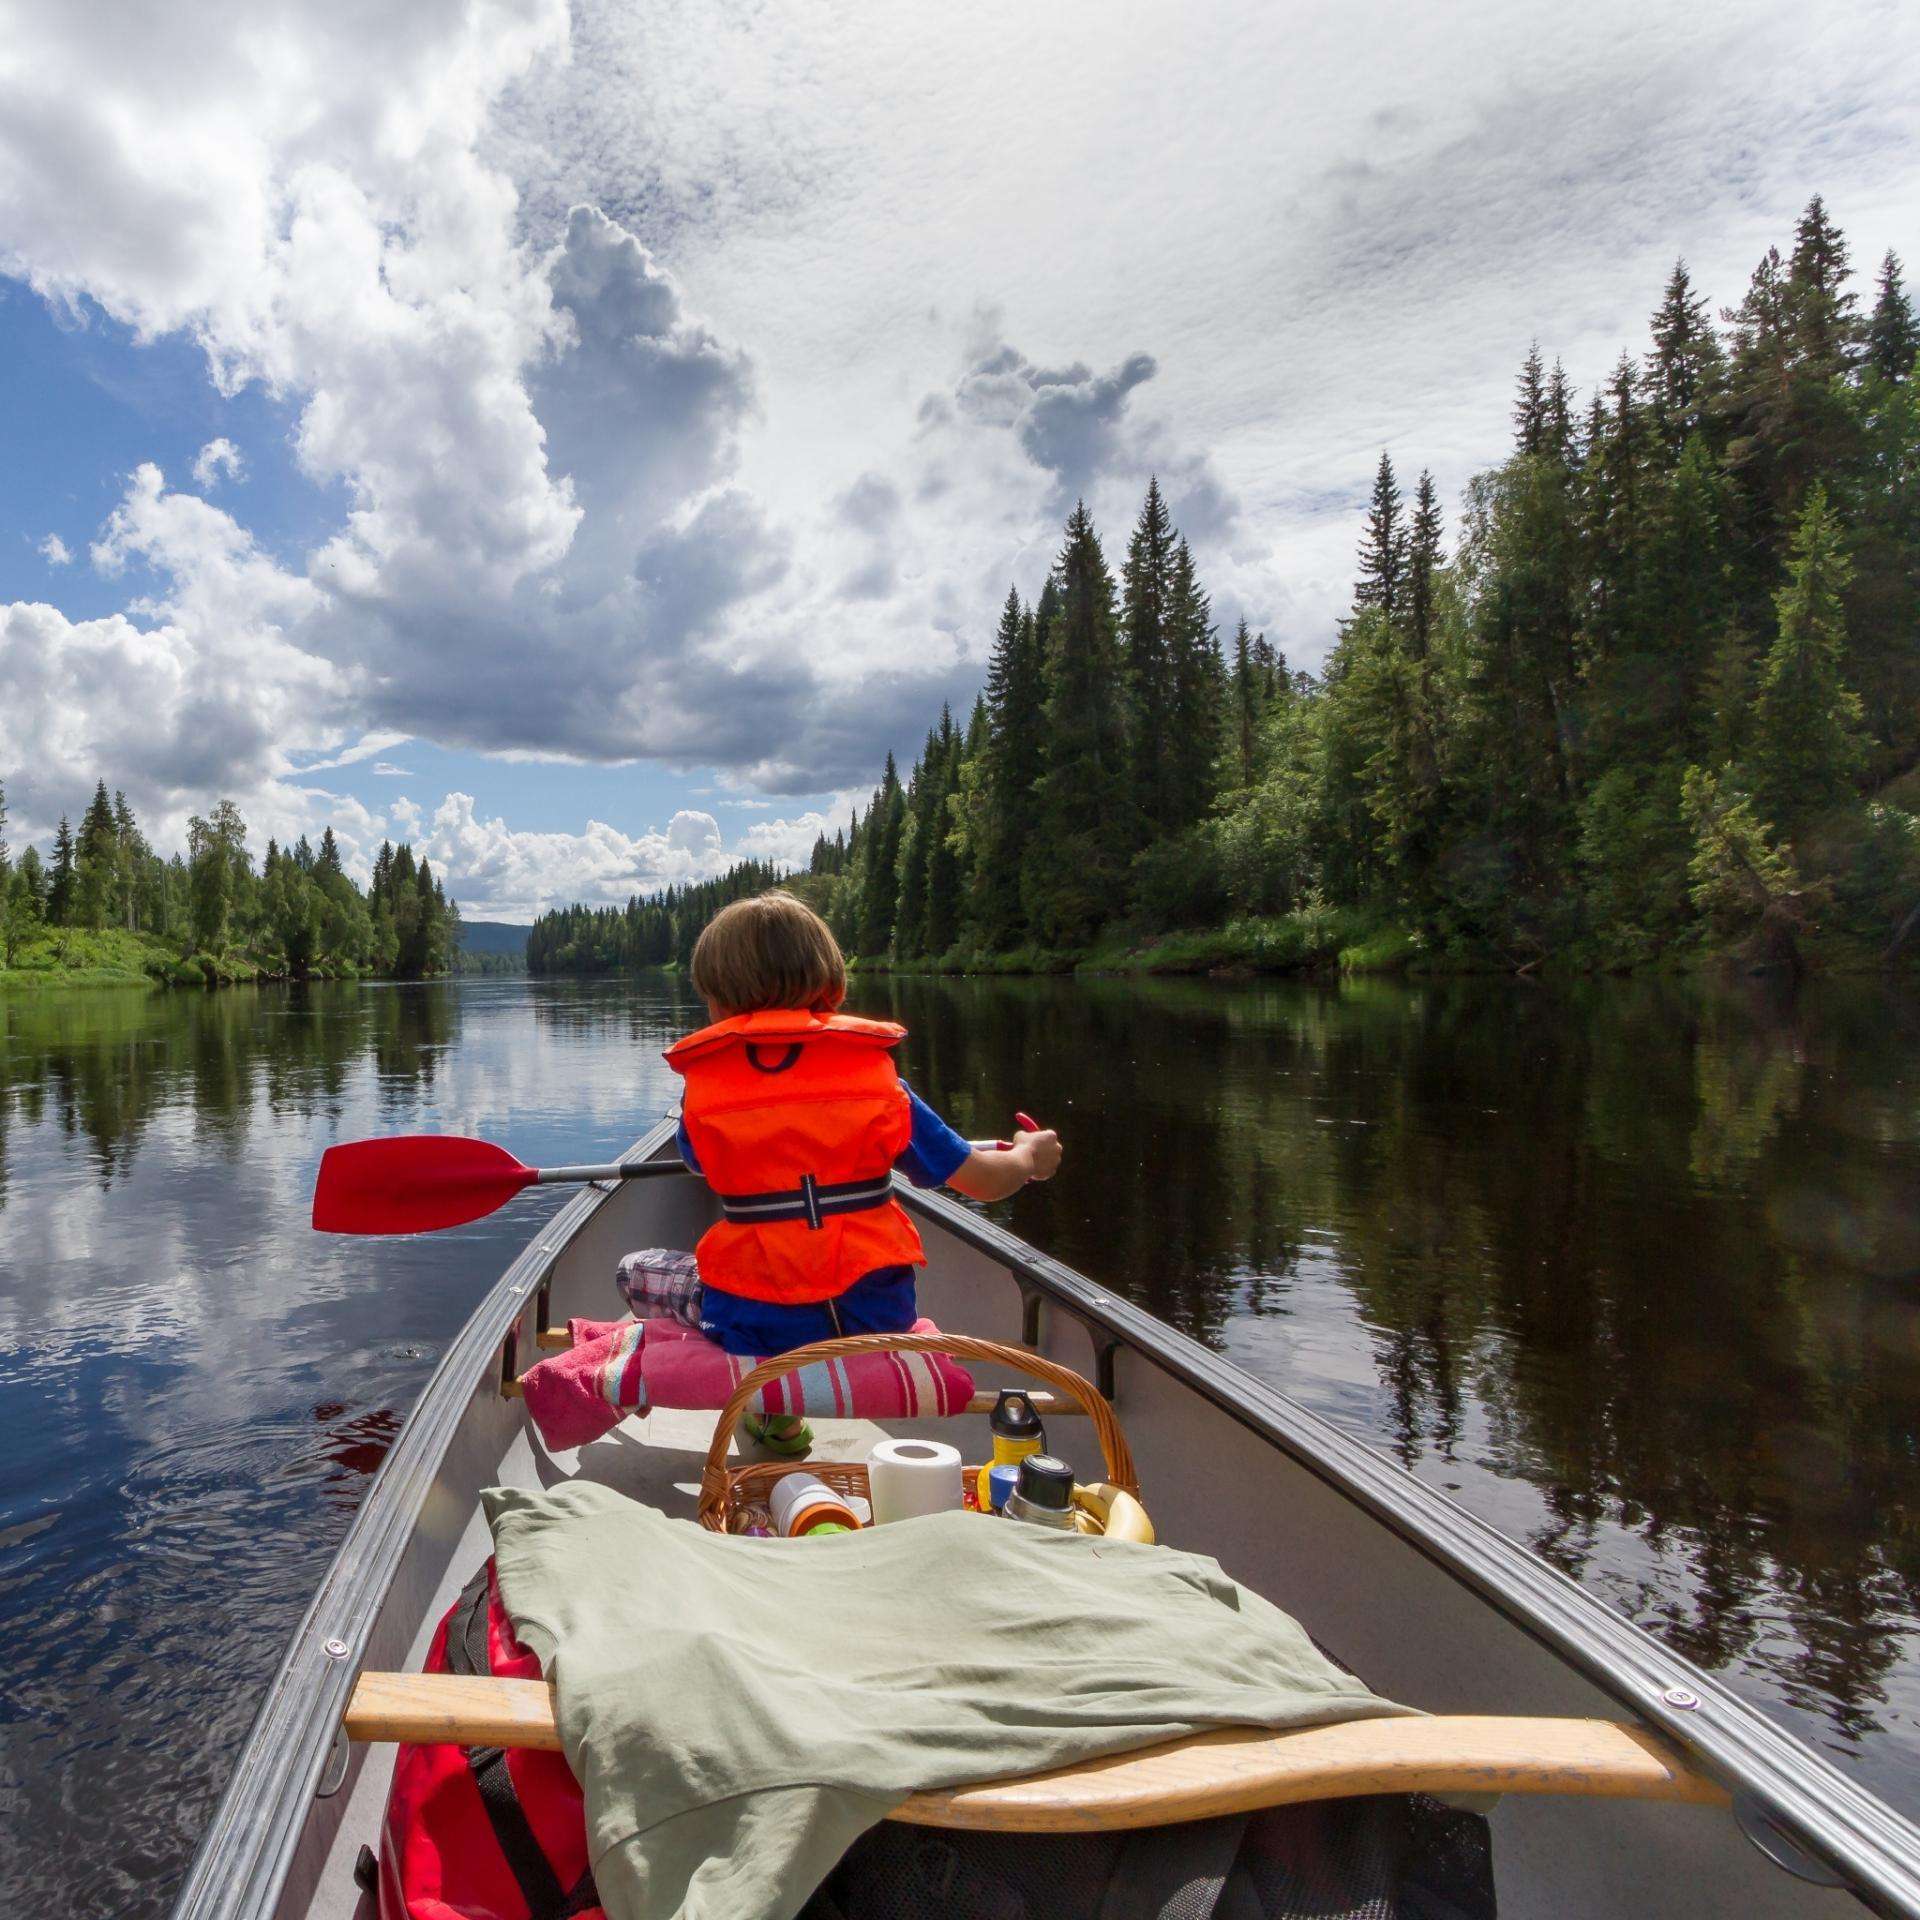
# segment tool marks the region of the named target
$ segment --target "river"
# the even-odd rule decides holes
[[[1060,1126],[1069,1151],[1062,1177],[1005,1207],[1013,1227],[1374,1444],[1522,1540],[1914,1812],[1920,1804],[1920,998],[1870,982],[1779,989],[1703,983],[935,981],[862,982],[855,1007],[907,1022],[906,1075],[965,1132],[1004,1131],[1016,1106]],[[287,1635],[437,1352],[558,1195],[531,1194],[487,1223],[410,1242],[321,1239],[306,1224],[312,1172],[330,1141],[437,1128],[500,1139],[531,1162],[604,1158],[672,1103],[660,1049],[698,1013],[677,983],[507,981],[0,998],[0,1913],[163,1914]]]

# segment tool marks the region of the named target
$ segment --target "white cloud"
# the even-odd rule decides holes
[[[411,771],[390,762],[382,760],[376,761],[371,770],[375,775],[384,777],[405,778],[414,777]]]
[[[192,473],[195,482],[203,489],[212,489],[224,474],[227,479],[237,482],[244,480],[246,473],[246,462],[239,448],[228,438],[220,436],[206,443],[193,462]]]
[[[733,860],[711,816],[695,812],[676,813],[665,832],[650,830],[631,836],[603,822],[589,821],[583,833],[514,830],[501,817],[479,818],[471,795],[454,792],[445,796],[416,842],[464,909],[490,918],[529,919],[545,908],[578,900],[594,904],[622,904],[631,895],[711,876]]]
[[[125,18],[105,36],[84,7],[20,4],[0,42],[0,266],[78,316],[90,300],[143,336],[191,336],[223,391],[256,381],[294,410],[297,460],[349,504],[310,556],[279,562],[240,520],[140,466],[91,549],[98,570],[133,582],[119,615],[77,622],[49,607],[0,608],[0,748],[30,822],[79,803],[104,771],[162,824],[228,790],[256,821],[297,824],[326,804],[359,833],[376,817],[302,780],[378,757],[411,736],[523,760],[652,758],[781,796],[869,783],[880,754],[974,691],[1008,577],[1036,590],[1070,498],[1085,492],[1116,559],[1148,472],[1159,473],[1225,622],[1242,610],[1310,661],[1346,594],[1359,503],[1381,444],[1453,489],[1502,448],[1511,370],[1535,332],[1588,380],[1639,330],[1675,251],[1722,300],[1818,185],[1871,259],[1913,221],[1920,46],[1876,0],[1827,9],[1817,36],[1789,0],[1718,13],[1623,0],[1549,18],[1513,0],[1455,14],[1366,3],[1309,16],[1299,6],[1109,11],[1090,59],[1082,18],[989,0],[963,13],[580,0],[472,0],[396,10],[231,0]],[[443,829],[480,884],[533,898],[516,847],[548,855],[595,887],[710,848],[663,835],[529,837],[469,808]],[[222,435],[192,465],[203,491],[244,471]],[[815,832],[804,814],[753,829],[783,847]],[[427,832],[428,816],[402,798],[380,830]]]
[[[331,758],[313,762],[299,769],[300,776],[361,763],[406,742],[411,736],[403,732],[377,729],[366,733],[355,743],[336,752]]]
[[[48,533],[38,544],[37,550],[50,565],[63,568],[71,563],[74,556],[62,538],[56,533]]]

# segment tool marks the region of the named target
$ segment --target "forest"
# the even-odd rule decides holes
[[[1920,949],[1920,331],[1893,253],[1863,295],[1843,235],[1816,196],[1784,253],[1769,248],[1739,302],[1718,312],[1677,263],[1639,351],[1627,351],[1584,402],[1536,344],[1520,366],[1506,459],[1470,482],[1450,530],[1428,472],[1408,492],[1383,452],[1365,514],[1351,605],[1319,673],[1300,672],[1243,621],[1223,646],[1191,554],[1152,483],[1115,569],[1084,506],[1072,514],[1052,571],[1031,605],[1009,590],[980,697],[963,726],[944,713],[903,780],[891,756],[869,804],[788,882],[826,913],[849,951],[869,965],[1012,969],[1072,964],[1629,968],[1727,955],[1753,967],[1882,963]],[[746,866],[703,885],[543,918],[528,949],[534,971],[603,971],[681,961],[714,908],[779,876]]]
[[[6,841],[6,795],[0,786],[0,967],[18,978],[145,977],[181,986],[266,977],[419,977],[448,972],[460,952],[460,916],[424,857],[417,862],[409,845],[383,845],[364,893],[346,872],[330,826],[315,849],[305,836],[288,849],[270,839],[256,871],[240,810],[228,799],[190,820],[186,853],[164,858],[149,844],[123,794],[99,784],[76,832],[63,815],[48,860],[31,844],[14,857]]]

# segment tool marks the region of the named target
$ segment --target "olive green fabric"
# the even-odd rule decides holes
[[[995,1779],[1092,1758],[1223,1725],[1302,1726],[1403,1713],[1327,1662],[1293,1620],[1225,1576],[1212,1559],[954,1512],[821,1539],[726,1538],[668,1518],[601,1485],[575,1482],[541,1494],[501,1488],[485,1494],[505,1608],[554,1687],[561,1743],[584,1789],[595,1876],[610,1920],[781,1920],[795,1914],[849,1844],[913,1791]]]

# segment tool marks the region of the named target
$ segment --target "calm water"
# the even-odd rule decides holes
[[[908,1076],[966,1132],[1002,1130],[1016,1105],[1059,1124],[1070,1146],[1064,1176],[1011,1204],[1013,1226],[1379,1446],[1531,1545],[1849,1765],[1908,1812],[1920,1812],[1920,1000],[1864,984],[1799,994],[1614,982],[1569,991],[1500,984],[906,983],[866,987],[856,1004],[909,1023]],[[0,1000],[0,1912],[162,1913],[289,1630],[436,1354],[555,1197],[532,1195],[489,1223],[412,1243],[320,1240],[305,1225],[313,1166],[332,1139],[432,1127],[496,1137],[532,1161],[600,1158],[627,1144],[673,1097],[658,1051],[695,1013],[673,986],[497,983]]]

